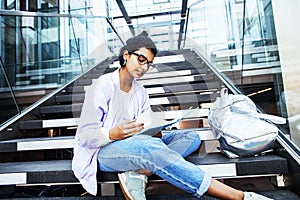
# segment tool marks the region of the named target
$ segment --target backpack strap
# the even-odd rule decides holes
[[[261,113],[257,113],[256,116],[262,119],[264,119],[272,121],[273,123],[280,124],[284,124],[286,123],[286,119],[285,118],[273,115]]]
[[[251,115],[257,117],[261,119],[269,120],[274,123],[279,124],[284,124],[286,123],[286,119],[285,118],[269,114],[259,113],[258,113],[256,109],[252,111],[251,112],[247,110],[242,110],[238,109],[239,112],[245,114]],[[245,99],[242,99],[234,101],[228,93],[228,89],[226,88],[222,88],[220,91],[221,100],[222,106],[231,105],[239,102],[249,100],[246,102],[251,103],[253,103],[253,106],[257,107],[256,106],[250,98],[244,95],[241,96],[245,96]]]

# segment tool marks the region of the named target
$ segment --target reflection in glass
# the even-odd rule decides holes
[[[9,83],[7,78],[5,70],[3,66],[2,58],[0,56],[0,86],[1,84],[0,91],[0,114],[1,112],[0,119],[0,125],[6,121],[8,119],[19,113],[19,109],[17,103],[16,105],[16,100],[12,91]]]
[[[282,68],[275,26],[273,10],[273,3],[269,0],[247,0],[245,1],[219,0],[213,1],[200,1],[191,5],[189,12],[188,24],[186,35],[186,47],[194,47],[196,42],[201,52],[205,52],[206,59],[212,62],[212,64],[245,94],[255,101],[256,103],[264,112],[277,115],[288,118],[286,100],[285,102],[286,93],[284,89],[286,87],[283,82]],[[292,128],[288,123],[280,127],[286,137],[291,138],[290,133],[295,132],[294,129],[298,127],[297,122]],[[294,143],[300,143],[298,138]],[[295,118],[296,122],[300,120]],[[299,129],[296,133],[299,133]]]
[[[9,88],[6,82],[1,78],[0,86],[1,91],[12,89],[16,96],[21,111],[34,103],[54,90],[68,83],[85,72],[104,60],[118,53],[109,45],[116,45],[121,46],[121,41],[115,36],[113,31],[109,33],[119,40],[114,40],[114,44],[107,42],[109,26],[105,17],[71,16],[61,16],[48,14],[27,16],[6,14],[5,13],[0,16],[1,29],[0,32],[0,38],[1,56],[6,74],[12,88]],[[4,120],[8,118],[3,116]]]

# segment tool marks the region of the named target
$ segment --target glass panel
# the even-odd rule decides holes
[[[0,2],[0,9],[10,10],[14,10],[16,9],[15,4],[16,4],[15,0],[3,0],[1,1]]]
[[[152,15],[156,13],[169,12],[176,11],[180,11],[181,9],[182,0],[166,0],[160,1],[138,0],[125,0],[127,1],[122,1],[125,8],[129,16],[137,16],[148,15],[146,14]],[[118,4],[117,5],[117,1],[108,1],[109,7],[109,16],[112,17],[118,17],[122,16],[122,14]]]
[[[36,13],[31,16],[22,16],[18,14],[12,15],[9,12],[1,11],[0,20],[1,29],[0,34],[0,41],[1,55],[6,73],[13,90],[16,95],[21,111],[28,107],[54,90],[68,83],[85,72],[106,59],[119,53],[112,45],[117,46],[121,46],[121,42],[114,31],[110,30],[110,35],[114,38],[114,44],[108,43],[108,30],[111,29],[105,17],[86,17],[81,15],[77,17],[73,16],[69,17],[50,14],[44,14],[40,15]],[[3,82],[0,89],[5,90],[7,86]]]
[[[242,78],[242,85],[239,87],[258,104],[265,112],[286,117],[287,117],[285,108],[279,106],[280,96],[283,90],[280,59],[278,49],[276,34],[274,25],[272,5],[270,0],[250,0],[245,2],[244,36],[243,45],[244,46],[243,53]]]
[[[178,49],[179,29],[182,18],[180,14],[182,1],[178,0],[156,1],[145,1],[130,0],[126,1],[122,1],[126,11],[130,17],[132,23],[127,24],[116,1],[108,1],[109,7],[109,11],[108,15],[112,18],[112,23],[115,28],[122,36],[122,37],[127,39],[131,37],[140,33],[141,31],[146,30],[154,41],[155,41],[159,49],[162,50]],[[109,41],[111,38],[109,36]]]
[[[245,94],[255,101],[258,106],[267,113],[278,115],[289,119],[289,123],[279,126],[287,138],[289,138],[300,147],[299,105],[295,101],[299,95],[295,89],[292,85],[297,85],[299,79],[291,77],[291,71],[297,74],[296,68],[286,63],[299,64],[299,59],[292,55],[292,51],[287,51],[287,48],[297,52],[297,48],[293,45],[297,41],[299,31],[294,31],[292,27],[286,31],[284,26],[286,23],[282,9],[283,6],[286,12],[291,12],[288,10],[294,10],[289,20],[293,22],[295,28],[299,26],[295,20],[299,15],[296,8],[292,9],[295,2],[287,4],[281,3],[275,3],[270,0],[248,0],[244,1],[230,0],[216,0],[212,1],[204,0],[190,4],[188,23],[185,43],[185,47],[197,48],[205,57],[209,61],[238,88]],[[291,32],[295,33],[294,42],[288,41],[285,39]],[[280,31],[281,35],[279,44],[276,31]],[[276,16],[273,11],[274,3],[276,6]],[[275,22],[275,18],[282,23]],[[287,87],[291,90],[286,91]],[[281,28],[276,30],[275,27]],[[283,55],[286,57],[282,60]]]
[[[300,46],[299,36],[300,30],[300,21],[296,19],[300,19],[299,6],[299,2],[295,0],[290,1],[272,1],[272,9],[274,14],[268,16],[272,16],[274,21],[274,25],[270,24],[270,27],[276,27],[276,33],[280,59],[281,69],[281,76],[273,81],[278,85],[282,86],[278,91],[278,98],[277,102],[278,110],[287,116],[288,116],[288,120],[289,130],[290,135],[285,135],[291,138],[292,141],[300,147],[300,106],[299,102],[300,92],[300,82],[299,78],[300,70],[299,66],[300,60],[299,56],[300,52],[299,46]]]
[[[8,119],[19,113],[18,105],[16,105],[15,99],[7,81],[6,77],[6,73],[4,69],[1,60],[0,67],[0,114],[1,112],[0,119],[0,125],[6,121]]]
[[[127,39],[133,36],[138,34],[142,31],[147,31],[150,37],[153,39],[160,50],[164,50],[177,49],[178,47],[179,30],[180,22],[180,14],[170,14],[165,15],[154,17],[143,17],[140,19],[133,19],[131,25],[127,25],[124,19],[116,19],[113,21],[113,25],[123,38]],[[113,37],[108,36],[109,40],[113,40]],[[120,46],[119,48],[123,45]]]

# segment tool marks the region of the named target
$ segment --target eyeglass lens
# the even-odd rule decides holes
[[[148,63],[148,62],[147,58],[143,55],[139,55],[138,57],[138,61],[142,64],[144,64]]]
[[[137,58],[138,62],[142,65],[147,64],[147,68],[149,69],[150,68],[154,68],[155,66],[155,64],[151,62],[148,61],[148,60],[144,55],[133,52],[130,52],[133,54],[137,56]]]

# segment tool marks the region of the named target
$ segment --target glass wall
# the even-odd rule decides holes
[[[1,83],[0,92],[1,96],[0,101],[0,113],[1,111],[0,119],[0,123],[1,123],[12,117],[20,112],[18,104],[17,104],[15,96],[12,90],[11,89],[10,84],[6,75],[5,68],[4,68],[2,60],[0,60],[0,85]]]
[[[1,15],[0,20],[3,28],[1,30],[1,46],[4,51],[1,51],[1,56],[4,62],[7,74],[12,85],[16,88],[29,88],[43,86],[44,88],[49,87],[56,87],[67,82],[71,78],[85,71],[99,61],[101,55],[96,55],[95,52],[101,45],[105,44],[107,36],[107,23],[105,18],[64,17],[46,16],[32,16],[28,17],[22,16],[7,16]],[[103,55],[110,56],[110,54],[101,54]]]
[[[130,0],[122,1],[126,11],[129,17],[130,17],[131,23],[127,23],[119,7],[119,6],[115,0],[108,0],[108,16],[112,21],[113,25],[121,36],[126,39],[140,33],[141,31],[146,30],[154,41],[155,41],[159,49],[162,50],[177,49],[178,47],[179,32],[181,20],[181,8],[182,0],[155,0],[151,1],[145,0]],[[113,39],[113,36],[108,38]]]
[[[300,43],[299,37],[300,29],[300,11],[300,2],[296,0],[282,1],[276,0],[272,0],[272,3],[278,46],[281,63],[282,77],[283,86],[284,90],[281,94],[281,105],[285,105],[286,107],[292,142],[293,140],[300,147],[300,106],[299,102],[300,94],[300,83],[299,78],[300,70],[299,65],[300,67],[300,47],[299,49]]]
[[[264,112],[281,116],[286,118],[290,121],[290,117],[287,110],[285,85],[283,79],[283,69],[281,56],[281,52],[279,48],[280,44],[277,39],[276,26],[274,19],[273,5],[272,0],[221,0],[205,1],[197,1],[189,4],[189,15],[186,36],[185,47],[197,48],[213,65],[220,72],[224,75],[229,78],[230,82],[239,88],[241,92],[252,98]],[[300,129],[291,128],[291,124],[288,123],[280,127],[286,138],[290,139],[299,146],[300,142],[299,137],[294,137],[300,134]],[[300,127],[298,122],[296,127]],[[279,5],[276,9],[280,10]]]
[[[32,91],[42,87],[46,93],[66,83],[83,72],[89,69],[106,57],[118,54],[119,49],[122,45],[120,38],[126,39],[138,33],[142,30],[147,30],[158,46],[160,50],[176,49],[181,47],[181,26],[186,24],[184,48],[195,48],[223,74],[245,94],[252,98],[264,112],[281,116],[289,120],[287,124],[280,127],[286,137],[300,146],[299,105],[296,101],[300,93],[297,74],[299,62],[294,54],[300,53],[297,47],[300,23],[296,20],[299,16],[298,11],[300,7],[297,0],[292,0],[285,3],[279,0],[190,0],[188,7],[188,14],[186,18],[181,16],[182,0],[160,0],[146,1],[130,0],[122,1],[132,23],[126,22],[117,2],[113,0],[96,1],[90,0],[68,1],[24,0],[2,0],[0,5],[2,9],[10,11],[31,11],[31,14],[19,13],[12,14],[1,11],[0,16],[1,29],[0,34],[0,55],[3,62],[3,69],[0,73],[5,73],[8,80],[0,78],[1,91],[8,91],[8,98],[16,97],[15,101],[20,105],[24,99],[20,91]],[[27,105],[19,106],[13,105],[14,113],[24,109]],[[114,28],[108,23],[107,19],[113,24]],[[116,34],[115,29],[120,35]]]
[[[106,17],[96,16],[73,15],[67,14],[62,15],[53,13],[39,13],[15,12],[1,10],[0,13],[0,47],[1,49],[0,56],[3,63],[1,74],[2,77],[4,72],[7,77],[7,81],[1,77],[0,86],[1,97],[6,101],[12,96],[7,96],[12,89],[17,101],[10,101],[13,107],[18,107],[20,112],[48,94],[79,76],[99,63],[117,53],[114,50],[107,41],[110,25],[107,21]],[[113,42],[121,44],[120,38]],[[37,6],[38,9],[45,9],[45,5],[41,7]],[[5,113],[5,106],[0,112]],[[5,121],[5,117],[0,122],[0,124]],[[116,34],[114,31],[109,34]]]

